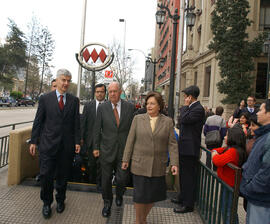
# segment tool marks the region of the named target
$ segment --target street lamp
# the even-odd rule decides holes
[[[149,64],[152,63],[154,67],[153,70],[152,85],[152,91],[156,90],[155,89],[155,85],[156,69],[156,64],[160,63],[160,64],[162,68],[165,62],[165,58],[162,57],[158,59],[153,59],[150,57],[145,57],[147,58],[146,63],[147,66],[151,65]]]
[[[269,89],[270,83],[270,76],[269,71],[270,73],[269,69],[270,63],[270,32],[268,32],[268,37],[266,41],[264,43],[263,48],[263,52],[268,54],[268,61],[267,65],[268,63],[267,70],[267,77],[266,92],[266,98],[269,99],[270,97]]]
[[[178,21],[180,17],[178,14],[178,9],[175,9],[174,15],[172,15],[169,9],[169,8],[162,4],[158,4],[158,7],[161,9],[156,12],[156,21],[160,28],[164,21],[164,20],[166,12],[167,11],[169,18],[173,20],[173,33],[172,52],[171,61],[170,80],[170,88],[169,95],[168,110],[168,114],[172,119],[174,116],[174,111],[173,107],[174,97],[174,81],[175,69],[176,49],[176,43],[177,27]]]
[[[160,63],[161,67],[162,65],[162,68],[165,62],[165,58],[161,57],[158,59],[153,59],[150,57],[145,55],[145,54],[142,50],[138,49],[128,49],[128,51],[132,51],[134,50],[138,51],[142,53],[146,59],[146,63],[145,61],[147,68],[151,62],[154,66],[153,71],[152,81],[153,79],[152,84],[152,91],[156,90],[155,89],[155,85],[156,69],[156,64]]]

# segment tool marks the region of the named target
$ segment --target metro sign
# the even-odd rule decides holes
[[[105,78],[113,78],[113,71],[106,70],[105,73]]]
[[[98,43],[90,43],[81,48],[80,53],[76,54],[76,58],[80,65],[86,69],[88,70],[95,71],[99,71],[104,69],[108,67],[112,62],[114,58],[114,54],[112,53],[111,52],[109,48],[102,44]]]

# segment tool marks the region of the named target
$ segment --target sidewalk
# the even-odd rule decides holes
[[[41,211],[42,207],[42,203],[39,197],[40,188],[35,186],[18,185],[9,187],[6,184],[7,168],[0,169],[0,224],[35,224],[42,223],[65,224],[122,224],[135,224],[135,212],[132,199],[131,192],[127,192],[127,196],[124,196],[124,202],[122,207],[117,207],[113,201],[111,215],[108,219],[102,217],[101,212],[103,206],[103,202],[100,194],[91,192],[67,191],[66,207],[65,211],[61,214],[56,213],[56,203],[52,203],[52,216],[49,220],[45,220],[42,216]],[[172,224],[176,223],[189,224],[201,224],[203,223],[197,211],[185,214],[177,214],[173,213],[174,203],[173,205],[168,198],[168,200],[155,204],[155,205],[148,217],[148,224]]]

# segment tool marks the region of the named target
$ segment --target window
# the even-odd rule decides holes
[[[267,75],[267,63],[258,63],[257,68],[256,86],[256,98],[264,98],[266,97],[266,93]]]
[[[260,15],[260,20],[259,29],[262,30],[269,30],[270,32],[270,1],[268,0],[261,0]]]
[[[210,93],[210,89],[211,73],[211,66],[207,66],[209,67],[206,67],[205,72],[204,89],[203,97],[209,97]]]

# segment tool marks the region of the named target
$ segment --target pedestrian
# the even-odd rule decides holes
[[[42,214],[46,219],[51,217],[51,205],[53,201],[54,178],[56,179],[56,183],[55,187],[57,192],[56,197],[57,205],[56,209],[57,213],[62,213],[65,208],[65,203],[67,182],[71,171],[71,167],[74,153],[80,153],[80,128],[79,105],[79,99],[67,92],[71,79],[71,73],[65,69],[61,69],[57,71],[57,76],[56,80],[57,86],[56,90],[43,95],[40,98],[38,107],[33,126],[31,139],[30,150],[31,155],[35,155],[38,142],[40,138],[39,146],[40,178],[41,188],[40,197],[43,202]]]
[[[105,102],[106,88],[107,87],[103,84],[97,84],[95,87],[95,99],[85,105],[83,109],[82,119],[81,126],[81,137],[82,143],[87,149],[88,158],[89,172],[89,182],[93,184],[97,184],[97,190],[100,191],[101,189],[101,172],[100,163],[98,158],[94,157],[93,152],[94,143],[93,145],[94,137],[94,127],[97,115],[97,110],[99,106],[100,105]]]
[[[244,107],[242,111],[242,112],[246,112],[249,113],[249,117],[256,116],[257,112],[258,112],[258,108],[255,107],[256,102],[256,98],[253,96],[248,96],[247,101],[247,107]]]
[[[255,130],[256,140],[253,146],[250,154],[246,162],[242,167],[242,178],[240,186],[240,191],[243,196],[247,199],[247,203],[246,224],[264,224],[270,222],[270,158],[270,101],[268,98],[265,103],[261,104],[259,112],[257,112],[257,117],[258,121],[262,126]]]
[[[235,119],[236,118],[240,118],[240,114],[244,111],[243,110],[246,106],[245,100],[243,98],[238,105],[238,106],[235,110],[233,114],[233,118]]]
[[[133,176],[134,192],[133,199],[136,212],[136,224],[142,224],[146,223],[146,219],[154,203],[166,199],[166,183],[165,179],[168,156],[168,151],[170,155],[171,170],[173,175],[176,175],[178,171],[178,151],[177,144],[174,132],[173,122],[171,118],[167,117],[160,112],[163,111],[164,104],[161,94],[157,92],[149,92],[146,97],[146,103],[147,113],[135,116],[130,129],[122,161],[122,169],[126,170],[130,165]]]
[[[56,79],[53,79],[51,82],[51,91],[53,91],[57,89],[57,86]]]
[[[245,152],[246,139],[245,135],[241,127],[235,126],[227,130],[227,134],[225,137],[225,141],[226,147],[216,148],[212,150],[212,159],[213,163],[217,168],[217,176],[231,187],[234,188],[235,182],[235,170],[234,170],[225,164],[231,163],[239,167],[241,167],[246,158],[246,150]],[[224,188],[221,196],[222,200],[221,208],[224,221],[226,218],[226,224],[230,224],[230,218],[233,198],[232,197],[233,194],[226,189],[228,188]],[[238,217],[236,214],[236,224],[238,223]],[[227,213],[224,212],[227,211]]]
[[[215,149],[213,148],[218,148],[222,146],[223,140],[226,134],[226,123],[222,116],[224,110],[222,106],[218,106],[215,112],[216,114],[209,117],[207,119],[205,123],[203,131],[205,138],[205,139],[208,144],[206,144],[207,149],[210,150]],[[210,132],[214,132],[212,131],[217,131],[219,132],[220,140],[219,142],[215,142],[209,143],[207,141],[207,134],[209,135]],[[210,152],[206,154],[207,158],[206,159],[206,166],[211,169],[212,168],[211,159],[211,154]],[[216,170],[215,167],[214,170]]]
[[[200,154],[201,136],[203,126],[205,117],[205,113],[204,109],[200,103],[197,99],[200,93],[199,87],[195,86],[190,86],[183,90],[185,102],[184,106],[181,108],[179,120],[178,122],[180,126],[180,132],[178,146],[179,144],[179,168],[180,188],[181,192],[177,198],[173,198],[172,202],[179,204],[179,207],[175,208],[174,211],[176,213],[185,213],[194,211],[194,206],[196,195],[196,182],[198,174],[198,162]]]
[[[94,148],[93,153],[95,157],[99,157],[102,174],[102,197],[104,201],[104,207],[102,211],[103,218],[110,216],[113,197],[112,190],[112,180],[113,170],[115,170],[116,186],[116,199],[115,201],[117,206],[121,206],[123,201],[123,196],[128,178],[128,170],[121,170],[123,152],[135,110],[135,106],[128,102],[120,99],[121,91],[120,85],[116,82],[109,83],[108,90],[109,100],[105,102],[98,107],[95,129]]]

